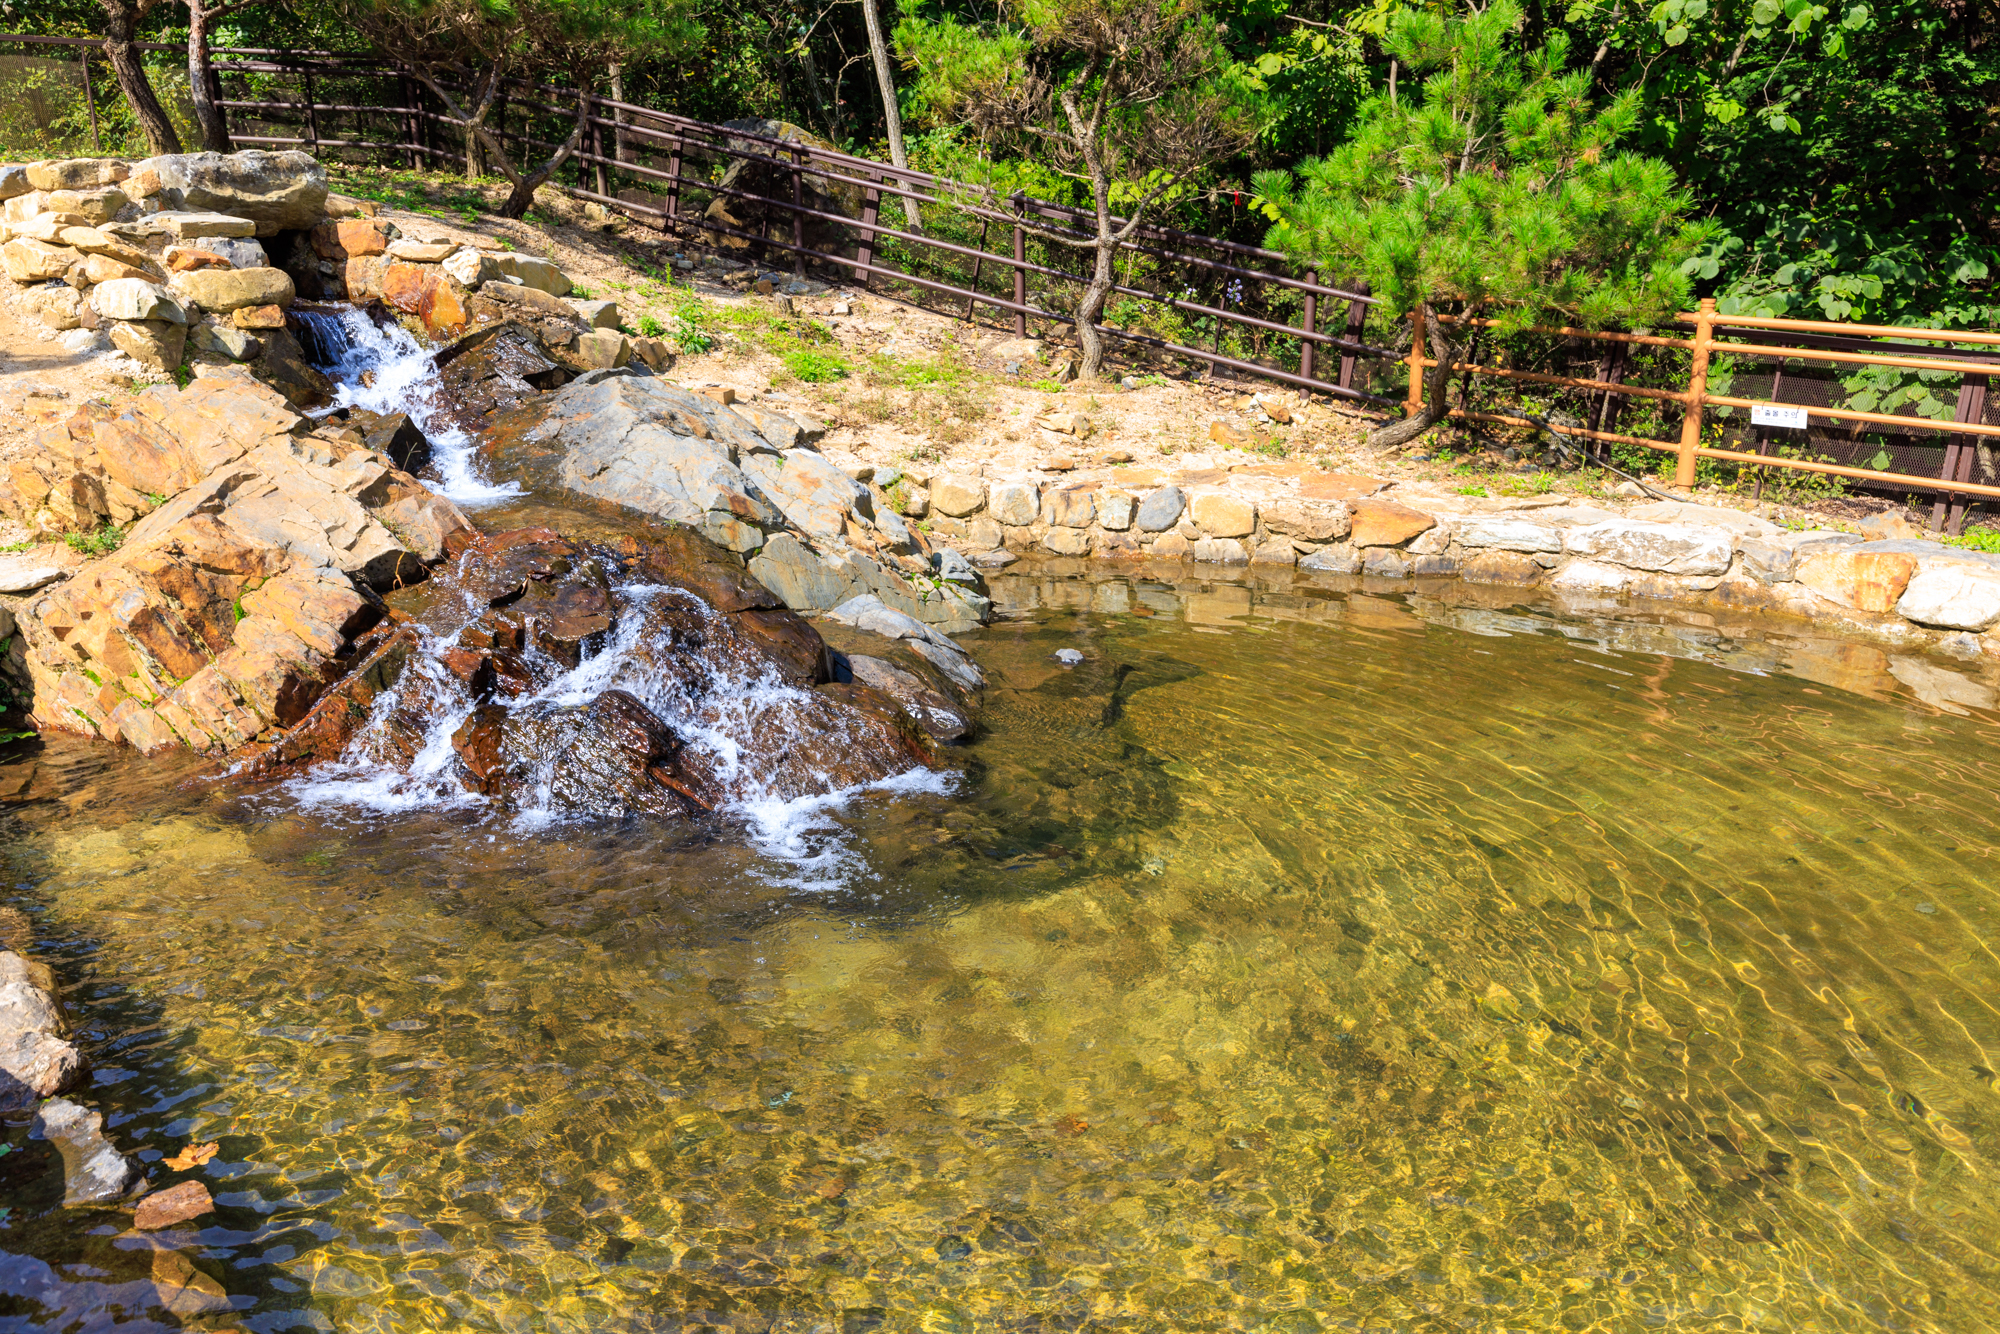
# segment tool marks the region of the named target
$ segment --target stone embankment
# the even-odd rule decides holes
[[[1079,467],[1061,457],[1055,470],[974,472],[849,465],[900,503],[902,512],[985,568],[1000,568],[1023,556],[1142,559],[1396,579],[1450,578],[1527,588],[1568,599],[1642,598],[1707,602],[1950,642],[1946,647],[2000,654],[2000,557],[1900,534],[1894,524],[1873,535],[1823,529],[1789,529],[1742,510],[1670,500],[1616,508],[1569,498],[1494,499],[1416,493],[1375,478],[1289,463],[1173,469],[1120,467],[1103,454]]]
[[[72,353],[108,343],[153,371],[171,372],[186,364],[248,363],[301,407],[326,403],[328,383],[300,354],[298,320],[288,314],[296,301],[380,301],[442,339],[508,320],[525,321],[574,370],[624,365],[636,358],[659,369],[672,359],[658,340],[626,338],[613,302],[567,298],[573,283],[549,260],[425,235],[408,235],[376,215],[376,204],[329,193],[324,167],[305,153],[304,152],[169,155],[130,163],[116,159],[75,159],[0,166],[0,262],[20,304]]]

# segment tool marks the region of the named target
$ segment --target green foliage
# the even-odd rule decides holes
[[[1510,39],[1521,18],[1516,0],[1496,0],[1483,12],[1461,21],[1408,12],[1395,16],[1384,44],[1412,70],[1430,71],[1419,96],[1377,97],[1365,105],[1353,137],[1328,157],[1308,161],[1297,172],[1261,171],[1254,183],[1273,222],[1267,243],[1322,271],[1360,274],[1395,315],[1425,304],[1493,314],[1505,332],[1556,314],[1590,327],[1667,313],[1686,301],[1689,282],[1680,267],[1711,230],[1688,220],[1694,206],[1662,162],[1615,149],[1637,124],[1640,99],[1627,91],[1599,110],[1591,103],[1587,72],[1568,69],[1569,40],[1557,32],[1538,51],[1517,55]]]
[[[657,318],[650,315],[640,317],[637,325],[639,333],[644,337],[660,338],[665,336],[667,332],[666,326]]]
[[[92,558],[104,556],[116,551],[122,542],[124,535],[122,530],[108,523],[89,533],[71,532],[64,535],[65,544],[74,552]]]
[[[810,383],[827,382],[847,377],[849,369],[846,363],[838,358],[808,349],[796,349],[785,353],[781,358],[788,372],[797,379]]]
[[[1948,546],[1975,551],[2000,553],[2000,530],[1976,527],[1968,529],[1958,536],[1943,536],[1938,539]]]

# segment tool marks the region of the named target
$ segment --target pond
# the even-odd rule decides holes
[[[13,1127],[0,1163],[0,1329],[653,1330],[1985,1329],[2000,1326],[2000,1075],[1995,714],[1971,677],[1867,648],[1655,619],[1604,623],[1535,606],[1451,604],[1345,582],[1293,589],[1042,573],[994,581],[1009,616],[967,641],[993,681],[983,728],[944,790],[874,791],[802,814],[783,836],[736,821],[522,828],[481,809],[344,810],[75,742],[49,742],[31,800],[7,811],[11,920],[63,974],[98,1072],[80,1097],[148,1164],[208,1141],[216,1213],[184,1227],[177,1314],[150,1242],[101,1211],[63,1211],[52,1153]]]

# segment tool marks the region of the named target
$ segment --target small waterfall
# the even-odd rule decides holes
[[[361,310],[319,311],[300,309],[295,312],[302,328],[301,346],[308,361],[329,375],[338,386],[334,408],[353,407],[380,413],[406,412],[432,442],[436,491],[462,506],[489,504],[524,494],[518,483],[495,484],[481,476],[475,463],[473,438],[447,420],[434,403],[439,374],[430,353],[406,330],[392,323],[378,324]]]
[[[761,873],[768,881],[804,890],[849,886],[862,869],[834,816],[863,791],[949,793],[957,775],[921,767],[904,755],[887,756],[865,719],[829,695],[781,680],[771,658],[725,615],[688,589],[636,579],[612,579],[608,625],[567,649],[541,636],[532,618],[522,647],[510,656],[506,683],[466,668],[468,656],[491,650],[494,628],[511,613],[481,576],[482,554],[475,548],[427,584],[434,598],[411,625],[420,639],[395,685],[380,694],[339,757],[283,784],[285,798],[322,816],[360,817],[448,811],[493,819],[524,835],[607,818],[603,803],[579,792],[575,774],[588,766],[572,745],[532,743],[537,734],[559,738],[563,721],[612,693],[634,700],[679,739],[675,770],[774,867]],[[466,730],[494,717],[500,711],[496,732],[514,736],[511,780],[503,795],[486,795],[466,766]]]

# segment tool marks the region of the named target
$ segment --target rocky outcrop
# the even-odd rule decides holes
[[[118,416],[92,406],[38,436],[36,451],[14,465],[10,501],[20,518],[54,530],[133,522],[118,550],[42,593],[23,616],[36,724],[46,730],[87,731],[149,751],[176,745],[220,753],[294,723],[354,664],[359,638],[385,615],[378,591],[421,580],[454,534],[470,527],[458,510],[358,440],[312,428],[272,391],[240,374],[197,382],[186,391],[151,390]]]
[[[877,507],[873,493],[804,444],[779,445],[804,438],[799,424],[765,409],[756,421],[717,401],[646,375],[599,374],[581,379],[504,417],[482,448],[489,476],[562,489],[690,526],[720,546],[746,555],[751,572],[795,610],[828,610],[864,593],[929,625],[965,629],[983,621],[987,604],[970,579],[961,582],[939,577],[927,542],[888,507]]]
[[[316,225],[324,215],[329,194],[324,167],[308,154],[299,151],[267,152],[249,150],[226,155],[206,153],[154,157],[136,163],[130,171],[126,192],[134,197],[155,199],[160,209],[181,212],[210,212],[250,220],[261,237]]]

